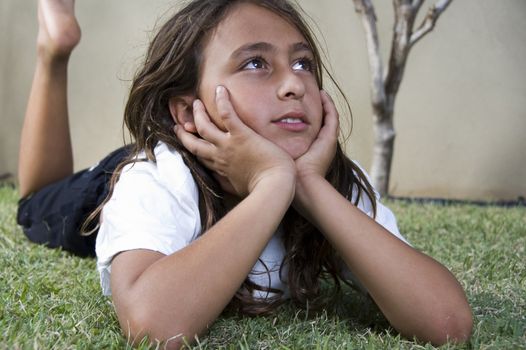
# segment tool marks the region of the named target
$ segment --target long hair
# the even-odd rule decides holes
[[[228,14],[233,7],[240,3],[251,3],[272,11],[297,28],[311,47],[316,67],[315,74],[319,89],[323,88],[323,65],[317,43],[309,28],[296,7],[286,0],[195,0],[189,2],[162,26],[152,41],[146,55],[144,63],[134,78],[124,115],[125,124],[136,144],[129,158],[120,164],[112,179],[112,186],[117,180],[120,172],[125,165],[135,162],[139,153],[144,152],[148,161],[156,162],[154,149],[158,142],[164,142],[179,153],[190,170],[198,186],[203,235],[224,215],[223,191],[208,169],[203,166],[180,142],[173,131],[174,122],[169,110],[168,103],[170,98],[192,94],[197,95],[202,57],[207,37]],[[301,305],[322,305],[320,290],[320,279],[325,277],[334,279],[336,291],[340,289],[340,277],[341,261],[335,250],[318,230],[291,207],[283,219],[285,256],[282,266],[287,265],[289,271],[287,278],[291,299]],[[356,204],[365,194],[376,210],[374,191],[361,170],[346,156],[338,143],[336,154],[328,171],[326,178],[341,194]],[[231,305],[248,314],[268,313],[281,303],[283,292],[256,285],[247,279],[234,297]],[[253,298],[253,290],[273,292],[275,296],[265,299]],[[93,215],[100,213],[103,203]]]

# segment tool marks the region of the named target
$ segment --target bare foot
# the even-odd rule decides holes
[[[37,42],[38,53],[51,60],[67,59],[80,40],[81,36],[81,31],[74,14],[74,0],[38,0],[38,12],[39,30]]]

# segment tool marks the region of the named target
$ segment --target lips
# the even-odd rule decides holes
[[[307,123],[306,121],[305,114],[300,112],[290,112],[272,121],[275,123],[295,124],[302,123]]]
[[[299,118],[295,118],[287,117],[288,118],[283,118],[277,121],[279,123],[294,124],[303,123],[303,120]]]
[[[284,115],[273,121],[274,124],[283,129],[290,131],[296,132],[305,130],[309,126],[303,113],[292,112]]]

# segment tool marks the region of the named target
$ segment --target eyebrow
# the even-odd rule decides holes
[[[231,54],[231,58],[235,59],[243,55],[258,52],[273,52],[277,51],[277,47],[267,42],[257,42],[253,43],[246,44],[242,46],[237,49]],[[291,45],[289,52],[292,53],[296,53],[302,51],[307,51],[312,53],[312,49],[307,43],[303,42],[298,42]]]
[[[304,42],[299,42],[294,44],[293,44],[290,51],[292,53],[296,53],[302,51],[307,51],[312,53],[313,51],[310,45]]]

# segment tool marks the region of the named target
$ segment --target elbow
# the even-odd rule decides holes
[[[427,338],[433,345],[438,346],[448,343],[461,344],[468,342],[471,336],[473,325],[473,321],[471,309],[467,303],[464,307],[448,312],[441,313],[440,317],[436,317],[431,326],[429,334]]]
[[[195,332],[191,332],[188,328],[182,327],[180,322],[173,321],[169,322],[164,322],[162,316],[158,313],[153,311],[147,305],[135,308],[129,311],[128,317],[119,317],[119,321],[123,335],[127,338],[128,343],[135,347],[146,344],[151,345],[160,346],[164,349],[180,349],[183,345],[191,343],[195,337]]]

